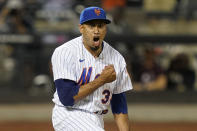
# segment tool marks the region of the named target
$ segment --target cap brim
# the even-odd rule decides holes
[[[101,20],[105,22],[106,24],[110,24],[112,22],[108,19],[89,19],[91,20],[87,20],[80,24],[83,24],[90,21],[95,20]]]

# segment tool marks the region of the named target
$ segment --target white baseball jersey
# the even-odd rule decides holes
[[[102,71],[104,67],[110,64],[113,64],[116,72],[117,79],[111,83],[108,83],[99,88],[90,95],[76,103],[72,107],[87,110],[93,112],[107,109],[111,99],[112,94],[116,94],[127,91],[132,89],[131,81],[126,69],[126,64],[124,59],[120,53],[114,49],[108,44],[104,41],[103,50],[97,59],[89,53],[89,52],[84,46],[82,42],[82,37],[80,36],[66,43],[55,49],[55,50],[52,56],[52,61],[54,80],[61,79],[69,79],[75,81],[80,84],[84,83],[84,84],[94,80]],[[59,99],[58,95],[56,90],[53,101],[55,104],[63,106]]]
[[[112,94],[116,94],[124,92],[132,89],[132,86],[130,78],[127,72],[126,65],[125,61],[121,54],[104,41],[103,44],[103,49],[99,57],[95,58],[84,46],[82,42],[82,35],[56,48],[52,56],[52,65],[53,71],[54,81],[58,79],[69,79],[75,81],[79,84],[85,84],[92,81],[98,77],[106,65],[113,64],[116,72],[116,80],[111,83],[107,83],[100,87],[91,94],[76,103],[71,107],[77,109],[81,109],[90,112],[95,112],[99,111],[106,110],[110,104],[110,101],[112,97]],[[60,101],[56,90],[54,94],[53,102],[58,106],[62,107],[64,105]],[[68,111],[63,110],[66,112]],[[62,111],[57,111],[60,112]]]

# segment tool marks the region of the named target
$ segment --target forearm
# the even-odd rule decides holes
[[[82,99],[92,93],[97,89],[103,85],[104,85],[105,82],[101,79],[100,78],[99,76],[97,79],[93,80],[93,81],[81,86],[80,87],[78,94],[74,96],[74,100],[77,101]]]
[[[129,121],[128,114],[124,114],[120,113],[121,114],[114,114],[114,118],[119,130],[120,131],[130,131],[130,126]]]

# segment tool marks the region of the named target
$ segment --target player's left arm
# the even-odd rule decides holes
[[[120,113],[121,114],[114,114],[114,118],[118,127],[119,131],[130,131],[130,127],[129,123],[128,114],[124,114]]]
[[[120,61],[121,65],[118,66],[120,70],[118,71],[120,71],[117,76],[117,80],[116,87],[114,88],[112,97],[111,101],[111,105],[112,113],[114,114],[114,118],[119,130],[120,131],[130,131],[130,127],[128,114],[128,110],[126,98],[124,91],[125,92],[132,89],[133,88],[132,85],[130,77],[127,71],[126,64],[126,63],[123,57]]]
[[[114,119],[118,127],[119,131],[130,131],[130,128],[128,114],[128,110],[127,106],[126,97],[124,93],[119,93],[121,94],[114,94],[112,95],[111,106],[112,112],[114,116]]]

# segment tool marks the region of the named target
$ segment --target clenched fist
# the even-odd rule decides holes
[[[115,79],[116,81],[116,73],[113,65],[107,65],[109,66],[105,66],[105,67],[102,71],[100,77],[103,81],[105,83],[109,83],[114,81]]]

